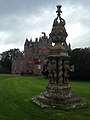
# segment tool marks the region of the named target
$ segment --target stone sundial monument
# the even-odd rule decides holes
[[[53,25],[51,32],[49,36],[52,40],[53,43],[55,43],[55,45],[51,47],[49,51],[49,55],[47,56],[48,62],[48,63],[49,81],[45,91],[39,95],[36,96],[32,98],[32,101],[41,107],[48,107],[64,109],[70,109],[75,108],[86,107],[87,105],[85,98],[82,98],[76,95],[73,95],[71,92],[71,88],[68,81],[70,68],[69,63],[70,56],[69,56],[67,51],[63,45],[66,40],[66,38],[68,35],[65,28],[65,21],[61,16],[62,11],[61,10],[61,5],[58,5],[57,8],[57,12],[56,10],[57,16],[54,20]]]

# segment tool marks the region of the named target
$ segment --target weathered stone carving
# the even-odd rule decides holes
[[[37,104],[41,107],[49,107],[65,109],[69,109],[83,107],[87,106],[86,100],[85,99],[78,96],[73,95],[71,92],[71,88],[68,82],[69,76],[70,67],[69,65],[69,61],[70,55],[69,57],[68,53],[63,44],[66,40],[66,38],[68,35],[65,28],[65,21],[62,17],[61,19],[61,6],[57,6],[57,17],[54,21],[53,23],[53,27],[50,34],[50,39],[52,39],[52,42],[55,43],[55,46],[52,46],[50,49],[49,55],[47,56],[48,60],[48,64],[49,80],[48,84],[46,88],[45,92],[41,93],[41,94],[36,96],[32,98],[32,101]],[[58,21],[59,18],[59,23]]]
[[[59,13],[63,12],[61,10],[61,6],[57,6],[57,11],[56,12],[58,13],[56,18],[54,19],[52,31],[51,30],[50,37],[52,38],[52,42],[56,43],[55,44],[64,42],[66,39],[66,38],[68,35],[66,31],[65,26],[66,23],[64,19],[62,17],[61,19],[61,14]]]

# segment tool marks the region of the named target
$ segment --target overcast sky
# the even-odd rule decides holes
[[[39,38],[41,34],[41,32],[46,32],[46,33],[48,36],[51,31],[54,18],[56,18],[56,5],[62,5],[62,16],[66,21],[66,30],[68,34],[67,41],[68,44],[70,42],[73,49],[79,47],[90,47],[90,0],[0,0],[0,53],[7,50],[15,48],[20,48],[18,49],[23,50],[24,48],[24,43],[26,38],[30,39],[31,37],[33,40],[34,41],[37,36]]]

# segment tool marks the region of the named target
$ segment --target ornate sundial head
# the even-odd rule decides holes
[[[54,19],[53,24],[52,30],[50,34],[50,36],[52,40],[53,43],[58,44],[63,44],[61,43],[65,42],[66,38],[68,35],[66,31],[65,26],[66,22],[65,21],[61,16],[62,11],[61,10],[62,5],[57,5],[57,9],[56,14],[57,12],[57,17]]]

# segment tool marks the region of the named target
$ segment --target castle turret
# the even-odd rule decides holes
[[[21,73],[23,69],[23,53],[22,52],[18,52],[12,59],[12,73],[18,74],[22,74]]]
[[[32,69],[31,65],[33,56],[32,51],[33,51],[32,48],[32,39],[30,39],[30,42],[27,38],[24,45],[24,71],[22,71],[26,73],[29,72],[27,73],[31,72],[31,67]]]
[[[24,46],[25,47],[29,47],[29,42],[27,38],[26,39]]]

